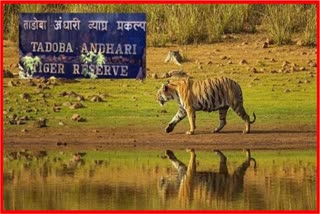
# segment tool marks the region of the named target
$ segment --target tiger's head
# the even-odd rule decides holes
[[[173,85],[169,83],[164,83],[158,91],[156,96],[156,100],[162,107],[164,103],[170,101],[168,100],[173,100],[175,99],[177,95],[177,91],[175,89],[174,85]]]

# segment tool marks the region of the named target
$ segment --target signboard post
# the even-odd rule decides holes
[[[146,77],[146,15],[141,13],[126,14],[84,13],[22,13],[19,18],[19,37],[20,63],[23,67],[25,77],[34,77],[36,76],[48,78],[53,76],[60,78],[107,78],[126,79],[131,78],[142,79]]]

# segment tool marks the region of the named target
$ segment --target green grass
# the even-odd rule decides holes
[[[153,128],[160,126],[161,121],[168,122],[173,116],[177,110],[177,104],[173,102],[167,103],[163,108],[156,103],[155,98],[157,87],[161,85],[161,81],[157,80],[149,79],[143,83],[133,80],[118,81],[100,80],[81,80],[77,83],[68,83],[56,86],[52,89],[47,90],[43,93],[50,95],[45,106],[40,95],[36,94],[36,88],[29,86],[5,88],[5,101],[4,109],[13,108],[13,112],[7,113],[6,116],[16,113],[21,116],[26,115],[31,116],[35,119],[42,117],[46,117],[50,127],[57,127],[59,119],[66,122],[69,127],[85,126],[88,127],[97,127],[140,126],[148,125],[148,127]],[[261,82],[254,86],[246,88],[247,80],[240,80],[243,90],[245,102],[245,106],[249,115],[255,112],[258,119],[258,123],[273,126],[273,124],[292,125],[298,124],[315,125],[316,119],[316,109],[315,82],[309,85],[303,85],[299,88],[295,88],[295,83],[289,83],[285,86],[276,86],[275,92],[271,90],[272,86],[276,82],[268,80],[268,78],[260,77],[262,79],[266,79],[263,84]],[[62,104],[65,102],[78,102],[73,98],[59,97],[58,95],[64,91],[73,91],[87,98],[88,96],[103,93],[107,94],[105,101],[98,103],[87,100],[83,102],[85,108],[71,110],[67,107],[62,106],[62,111],[54,113],[52,109],[54,104]],[[218,121],[218,116],[217,112],[209,114],[204,112],[197,112],[197,123],[204,125]],[[228,115],[228,120],[232,124],[242,123],[240,117],[239,119],[231,109]],[[87,119],[87,122],[79,123],[71,121],[71,116],[76,113],[80,114],[83,117]],[[18,96],[27,90],[32,97],[32,102],[26,102]],[[25,109],[34,107],[38,108],[39,112],[24,113]],[[288,93],[284,92],[285,88],[292,88],[292,92]],[[5,128],[14,128],[14,126],[5,123]],[[282,82],[286,77],[277,79],[277,82]],[[160,110],[166,110],[168,113],[161,113]],[[94,90],[90,89],[93,84],[96,88]]]
[[[258,117],[254,126],[261,129],[272,130],[284,128],[297,130],[309,130],[314,131],[316,126],[316,68],[307,64],[309,60],[316,62],[316,52],[314,48],[289,45],[279,47],[275,46],[265,49],[254,43],[264,35],[257,34],[255,35],[238,35],[237,41],[203,45],[192,45],[157,48],[147,47],[147,79],[142,82],[134,80],[81,79],[73,83],[60,83],[42,92],[48,96],[45,103],[37,87],[29,86],[25,80],[19,80],[20,84],[15,87],[8,87],[9,80],[17,83],[17,79],[4,78],[4,126],[6,131],[15,130],[20,131],[24,128],[29,129],[33,121],[27,121],[26,125],[17,126],[8,124],[10,114],[33,116],[33,120],[43,117],[48,118],[48,127],[58,127],[62,129],[82,127],[98,129],[108,127],[123,127],[128,126],[147,129],[160,130],[168,123],[177,111],[177,103],[169,102],[162,107],[156,102],[156,94],[162,83],[169,79],[154,79],[150,76],[155,73],[160,77],[167,71],[181,69],[185,71],[195,79],[203,79],[224,76],[234,79],[242,86],[245,108],[250,117],[254,111]],[[62,104],[66,102],[77,102],[74,98],[59,97],[60,92],[73,91],[87,98],[92,95],[105,94],[106,98],[104,102],[94,103],[87,99],[83,103],[85,108],[72,110],[63,106],[60,112],[53,112],[52,108],[54,104]],[[6,42],[4,50],[4,68],[17,73],[17,69],[9,66],[18,61],[18,54],[17,47],[14,43]],[[218,112],[197,112],[197,127],[211,127],[218,123]],[[182,54],[188,58],[181,68],[172,63],[164,63],[163,61],[169,50],[176,50],[181,49]],[[273,70],[277,71],[281,69],[284,61],[297,64],[297,68],[305,67],[306,71],[298,71],[291,73],[269,73]],[[243,127],[243,121],[230,109],[227,117],[228,127]],[[71,121],[71,116],[76,113],[87,119],[87,122],[77,122]],[[19,95],[26,92],[32,96],[31,102],[27,102],[21,99]],[[247,69],[253,67],[258,70],[265,69],[263,73],[253,73]],[[224,55],[230,57],[233,63],[227,65],[227,61],[220,58]],[[25,109],[37,107],[40,111],[25,113]],[[240,59],[246,59],[249,65],[239,65]],[[201,61],[203,69],[198,69],[196,61]],[[186,118],[179,126],[189,126]],[[59,119],[65,122],[66,126],[58,126]],[[242,45],[242,41],[247,41],[248,45]],[[207,61],[213,61],[212,65],[207,65]],[[274,58],[277,62],[271,62],[270,58]],[[12,107],[13,111],[9,113],[8,108]],[[163,114],[162,110],[168,112]],[[286,89],[291,91],[286,93]]]

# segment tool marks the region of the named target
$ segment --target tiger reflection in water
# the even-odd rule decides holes
[[[251,156],[250,150],[246,148],[246,160],[235,170],[233,174],[229,174],[227,166],[227,158],[220,150],[213,150],[220,157],[220,164],[218,172],[201,171],[197,172],[196,167],[196,155],[194,149],[186,149],[190,154],[190,158],[188,166],[187,166],[177,158],[171,150],[166,150],[166,156],[171,162],[178,173],[176,180],[165,179],[163,178],[160,180],[159,187],[160,192],[164,200],[168,199],[170,197],[178,197],[182,207],[186,207],[190,206],[193,200],[203,202],[211,202],[215,199],[230,200],[243,191],[244,176],[247,170],[250,166],[250,162],[253,162],[254,169],[256,169],[256,161]]]

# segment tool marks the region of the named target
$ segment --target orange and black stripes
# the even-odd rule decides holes
[[[209,112],[218,110],[219,112],[220,125],[214,129],[214,132],[219,132],[226,124],[226,117],[229,107],[234,110],[237,115],[245,121],[246,125],[245,133],[250,133],[250,124],[254,122],[256,118],[255,114],[253,112],[254,120],[251,121],[243,106],[243,94],[240,85],[235,81],[225,77],[220,77],[222,78],[208,79],[201,81],[194,81],[189,79],[185,79],[171,82],[158,91],[158,102],[163,103],[170,100],[176,100],[179,105],[179,109],[166,128],[166,132],[170,132],[174,129],[175,125],[187,116],[188,116],[190,124],[190,130],[187,134],[193,134],[195,127],[195,111],[205,111]]]

